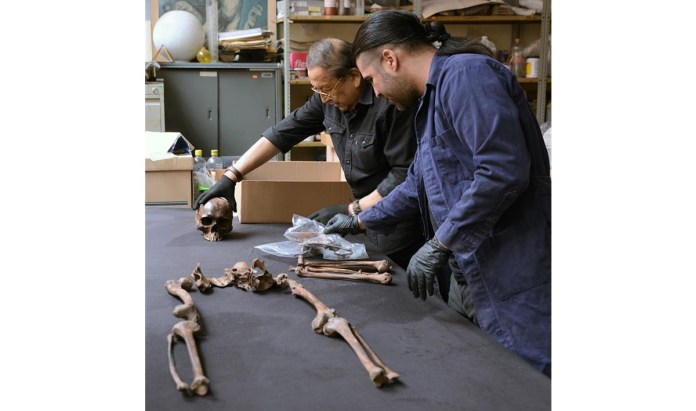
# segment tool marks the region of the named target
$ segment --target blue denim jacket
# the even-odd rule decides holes
[[[382,201],[359,216],[369,230],[384,231],[397,220],[418,216],[425,222],[431,212],[437,227],[435,236],[453,252],[469,286],[480,327],[499,342],[541,370],[550,365],[551,315],[551,233],[549,161],[540,129],[523,91],[510,71],[495,60],[479,55],[460,54],[451,56],[436,55],[432,62],[426,93],[421,99],[415,121],[418,143],[417,153],[406,180]]]

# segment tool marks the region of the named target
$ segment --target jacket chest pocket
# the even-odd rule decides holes
[[[464,166],[457,158],[469,150],[458,140],[456,133],[450,129],[430,139],[429,140],[429,145],[433,160],[436,168],[441,177],[450,183],[455,184],[467,179],[471,179],[471,176]]]
[[[356,133],[353,137],[349,137],[349,141],[351,141],[351,151],[355,163],[364,171],[368,171],[376,170],[379,166],[379,162],[377,157],[379,148],[376,143],[374,134],[364,133]]]
[[[323,122],[326,132],[330,134],[331,138],[335,151],[340,163],[343,164],[346,160],[350,161],[350,159],[346,159],[344,150],[345,144],[343,137],[345,135],[346,127],[341,124],[334,121],[326,117]]]
[[[345,126],[332,120],[328,118],[324,118],[323,124],[327,132],[333,136],[341,136],[344,134],[346,129]]]

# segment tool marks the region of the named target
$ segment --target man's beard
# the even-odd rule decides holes
[[[384,90],[388,90],[388,93],[382,93],[391,104],[395,105],[398,110],[403,111],[409,107],[417,103],[420,97],[415,86],[411,81],[398,76],[393,76],[385,72],[383,75]]]

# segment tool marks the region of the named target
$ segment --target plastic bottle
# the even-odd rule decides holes
[[[205,168],[205,165],[206,161],[202,156],[202,150],[197,148],[194,152],[194,166],[193,168],[194,172],[195,172],[204,168]]]
[[[194,164],[193,168],[194,176],[194,190],[196,191],[194,194],[194,198],[197,198],[199,194],[209,189],[208,185],[206,182],[206,162],[202,155],[202,150],[198,149],[194,151]]]
[[[355,0],[355,16],[363,16],[364,14],[364,0]]]
[[[205,167],[211,175],[213,179],[217,181],[215,178],[215,170],[219,170],[222,169],[222,159],[218,155],[218,151],[214,149],[210,151],[210,157],[206,163],[205,162]]]
[[[351,15],[351,0],[338,0],[338,15]]]
[[[324,15],[337,15],[338,13],[338,1],[340,0],[324,0]]]
[[[513,46],[511,60],[511,71],[516,77],[523,78],[525,77],[526,67],[526,60],[523,54],[523,49],[520,43],[520,39],[516,37],[515,41],[515,45]]]
[[[495,56],[497,52],[496,45],[486,36],[482,36],[480,42],[482,44],[488,47],[492,51],[494,56]]]

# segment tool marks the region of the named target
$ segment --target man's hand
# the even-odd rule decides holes
[[[448,250],[434,237],[423,245],[413,256],[410,261],[406,271],[409,290],[413,292],[414,297],[419,297],[423,300],[427,299],[426,292],[432,297],[434,289],[433,283],[436,275],[448,261],[451,251]]]
[[[319,222],[326,225],[331,218],[337,214],[348,214],[348,204],[340,204],[338,205],[334,205],[323,208],[315,212],[308,216],[308,218]]]
[[[337,214],[329,220],[324,230],[324,234],[330,234],[334,233],[342,235],[349,234],[357,234],[363,232],[359,225],[358,220],[358,216],[349,216],[341,213]]]
[[[237,212],[237,205],[234,196],[236,183],[226,176],[222,176],[216,183],[205,192],[201,193],[195,201],[192,207],[193,210],[197,210],[201,204],[204,204],[214,197],[223,197],[229,202],[231,207],[234,212]]]

